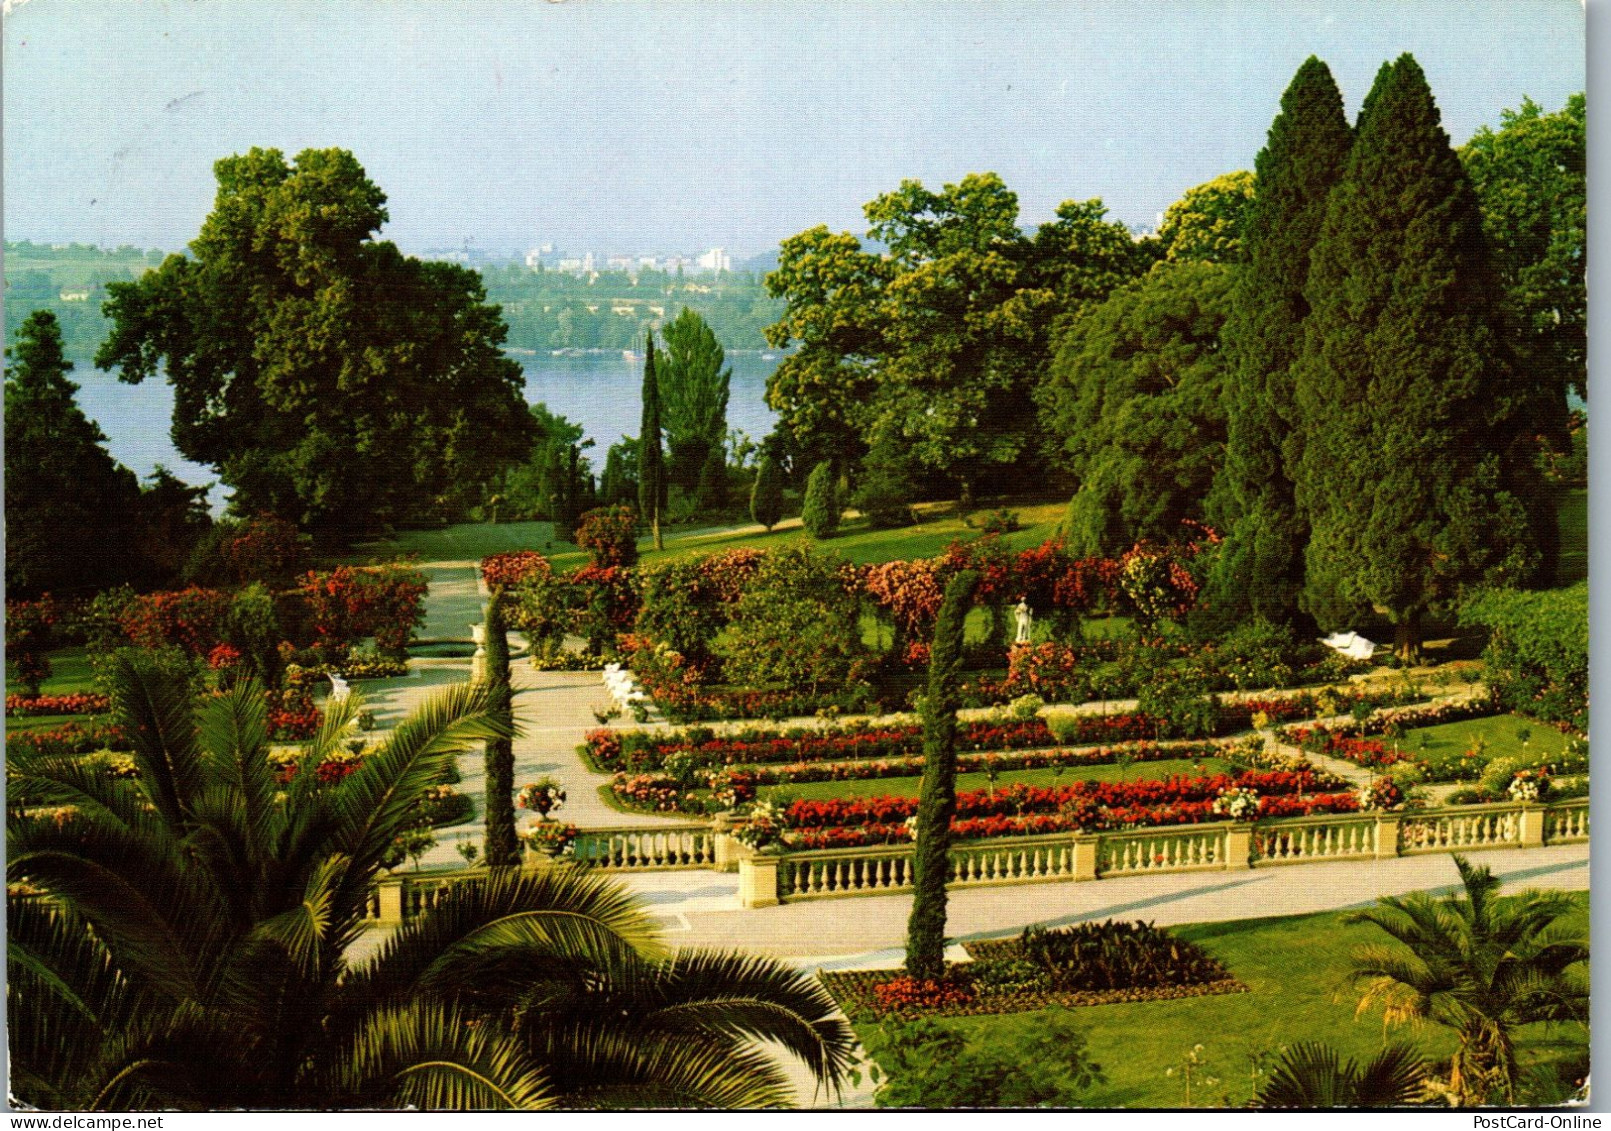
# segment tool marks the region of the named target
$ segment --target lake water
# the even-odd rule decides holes
[[[530,403],[545,403],[550,410],[582,425],[597,447],[590,455],[595,468],[602,469],[605,451],[624,435],[637,435],[641,416],[642,359],[613,352],[563,356],[513,355],[526,372],[525,397]],[[78,404],[107,436],[111,455],[144,479],[159,462],[187,483],[216,483],[218,477],[208,468],[183,460],[170,441],[172,391],[163,379],[150,379],[139,385],[122,384],[114,376],[80,363],[69,376],[79,384]],[[747,353],[728,356],[733,373],[728,414],[729,427],[742,430],[757,442],[770,431],[776,417],[764,403],[765,382],[781,360],[778,356]],[[209,497],[216,512],[222,508],[226,490],[215,485]]]

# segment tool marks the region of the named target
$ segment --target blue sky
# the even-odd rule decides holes
[[[1584,85],[1583,7],[1575,0],[1275,2],[996,2],[604,0],[392,0],[249,3],[238,0],[32,0],[11,9],[4,25],[4,217],[6,238],[178,248],[194,236],[213,201],[212,161],[253,146],[350,148],[389,197],[388,236],[410,251],[465,243],[499,251],[545,243],[604,251],[685,251],[720,245],[747,256],[815,223],[862,231],[861,204],[909,177],[935,185],[993,169],[1019,194],[1025,222],[1046,220],[1059,200],[1099,196],[1126,223],[1148,224],[1189,186],[1252,163],[1292,71],[1312,52],[1332,65],[1352,115],[1382,62],[1408,50],[1422,63],[1456,143],[1528,95],[1552,110]]]

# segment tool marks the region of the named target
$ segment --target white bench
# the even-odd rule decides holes
[[[332,687],[329,697],[330,702],[338,702],[346,699],[350,692],[348,681],[337,674],[331,673],[327,676],[331,680]]]

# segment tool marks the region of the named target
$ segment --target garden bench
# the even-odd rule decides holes
[[[338,702],[347,698],[350,691],[348,681],[337,674],[331,673],[327,676],[331,680],[332,687],[329,697],[330,702]]]

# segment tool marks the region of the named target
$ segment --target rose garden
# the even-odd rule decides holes
[[[1586,422],[1570,295],[1544,310],[1521,242],[1478,239],[1521,199],[1561,199],[1507,165],[1582,119],[1529,104],[1455,154],[1418,64],[1409,54],[1384,66],[1355,126],[1319,59],[1299,69],[1256,168],[1192,189],[1145,238],[1070,200],[1031,236],[994,173],[931,192],[913,180],[866,205],[869,244],[816,227],[784,241],[764,288],[777,305],[765,341],[786,354],[766,388],[777,429],[758,445],[726,428],[730,372],[711,326],[690,309],[644,322],[641,435],[612,446],[594,477],[580,426],[522,399],[500,316],[475,273],[373,243],[385,200],[348,152],[258,150],[218,162],[219,204],[189,256],[110,287],[99,366],[175,383],[175,440],[234,490],[225,518],[165,471],[140,488],[75,406],[60,329],[47,311],[24,321],[7,374],[8,986],[14,1091],[47,1109],[1542,1106],[1574,1102],[1587,1088],[1589,744]],[[343,305],[371,286],[430,298],[367,318]],[[344,222],[306,233],[275,218],[330,214]]]

